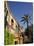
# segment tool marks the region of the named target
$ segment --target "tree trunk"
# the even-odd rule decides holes
[[[27,36],[29,36],[29,32],[28,25],[28,20],[27,22]]]

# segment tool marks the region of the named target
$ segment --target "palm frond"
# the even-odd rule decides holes
[[[20,17],[23,18],[25,17]]]
[[[19,21],[21,22],[25,21],[23,20]]]

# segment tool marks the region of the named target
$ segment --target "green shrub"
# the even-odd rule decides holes
[[[14,44],[14,38],[15,38],[13,34],[10,34],[8,29],[6,29],[8,30],[4,29],[4,44],[7,45]]]

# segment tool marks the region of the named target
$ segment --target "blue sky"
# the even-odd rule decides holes
[[[8,4],[8,6],[11,12],[12,12],[16,19],[20,24],[20,25],[24,26],[25,29],[27,27],[26,24],[21,23],[20,20],[21,22],[21,17],[25,15],[23,14],[28,14],[32,16],[33,14],[33,5],[30,1],[29,3],[27,2],[13,2],[9,1]],[[32,23],[32,20],[31,21]]]

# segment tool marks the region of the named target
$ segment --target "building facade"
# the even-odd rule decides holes
[[[6,10],[5,8],[6,12],[4,12],[8,14],[5,15],[7,16],[6,19],[7,23],[6,27],[6,31],[8,27],[9,33],[11,33],[15,36],[14,43],[15,44],[22,44],[23,42],[23,38],[21,34],[21,29],[23,31],[20,26],[18,22],[16,20],[12,13],[12,11],[11,13],[7,6],[7,2],[5,2],[6,8],[5,6]],[[8,13],[7,12],[8,10]]]

